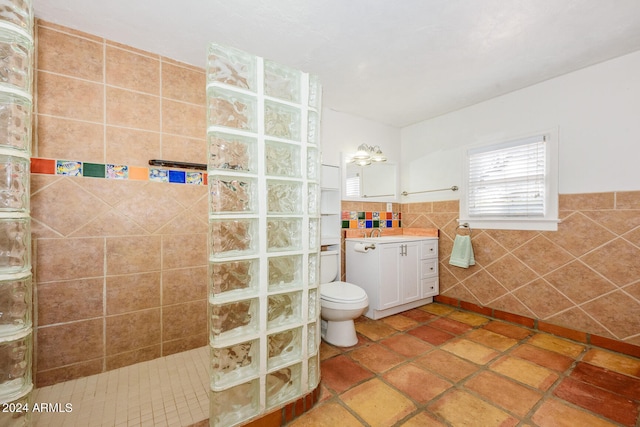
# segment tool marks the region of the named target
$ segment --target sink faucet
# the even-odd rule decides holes
[[[379,228],[375,228],[377,229],[372,229],[369,236],[373,238],[375,233],[377,232],[377,237],[381,237],[381,229]]]

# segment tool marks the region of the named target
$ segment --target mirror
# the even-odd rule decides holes
[[[397,168],[394,163],[384,163],[373,163],[367,166],[359,166],[353,163],[346,163],[343,169],[345,171],[343,183],[344,187],[343,198],[347,200],[386,201],[397,201]]]

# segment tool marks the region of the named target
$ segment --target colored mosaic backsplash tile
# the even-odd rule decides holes
[[[342,228],[345,229],[370,228],[394,228],[401,227],[401,212],[395,212],[352,211],[342,211]]]
[[[112,179],[131,180],[147,180],[161,182],[176,183],[196,185],[207,185],[207,176],[206,172],[198,172],[179,170],[156,168],[134,167],[126,165],[105,164],[77,161],[36,158],[31,158],[31,173],[70,176],[77,176]]]

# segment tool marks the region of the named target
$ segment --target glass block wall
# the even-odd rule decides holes
[[[320,233],[319,184],[321,87],[316,77],[232,48],[211,44],[208,50],[207,79],[209,222],[209,317],[211,361],[210,426],[233,426],[266,413],[315,389],[320,379],[319,346],[319,265]]]
[[[28,404],[32,388],[32,359],[33,337],[31,313],[32,307],[31,242],[30,229],[30,159],[32,124],[32,93],[34,42],[33,31],[33,15],[31,2],[23,0],[0,0],[0,408],[0,426],[18,426],[29,425]]]

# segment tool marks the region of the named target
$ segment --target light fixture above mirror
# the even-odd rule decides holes
[[[360,166],[365,166],[369,165],[373,162],[384,162],[388,159],[383,153],[379,146],[370,146],[366,144],[361,144],[353,155],[347,157],[346,160],[347,163],[354,163]]]

